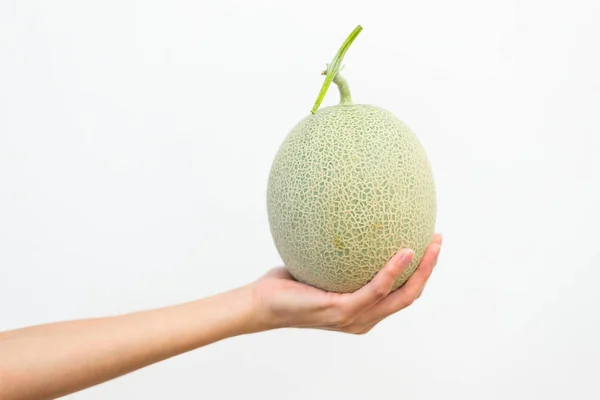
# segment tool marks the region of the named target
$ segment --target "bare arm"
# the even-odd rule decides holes
[[[229,337],[286,327],[326,329],[363,335],[388,316],[408,306],[419,297],[437,261],[442,239],[437,234],[416,271],[404,286],[391,293],[393,282],[413,258],[412,251],[399,251],[371,282],[354,293],[344,294],[328,293],[294,281],[284,268],[275,269],[257,281],[241,288],[185,304],[111,317],[62,322],[29,327],[0,333],[0,400],[31,400],[54,399],[101,383],[160,361]]]
[[[165,359],[225,338],[249,332],[252,328],[249,288],[242,288],[212,297],[184,304],[158,309],[111,317],[62,322],[36,326],[0,333],[0,398],[4,400],[13,399],[53,399],[117,377]]]

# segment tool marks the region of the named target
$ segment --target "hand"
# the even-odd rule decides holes
[[[421,294],[437,262],[441,247],[441,236],[437,233],[427,249],[416,271],[404,285],[395,291],[391,291],[395,280],[414,257],[414,252],[409,249],[404,249],[395,254],[375,277],[367,284],[353,293],[336,293],[323,291],[314,287],[297,282],[284,267],[274,269],[253,284],[253,296],[258,312],[258,322],[263,329],[273,329],[285,327],[314,328],[357,334],[364,334],[371,330],[375,325],[387,317],[411,305]]]

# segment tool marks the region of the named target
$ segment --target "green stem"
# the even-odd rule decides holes
[[[318,96],[311,111],[312,114],[315,114],[325,96],[332,81],[338,86],[340,93],[341,101],[340,99],[340,104],[352,104],[350,93],[347,83],[344,78],[339,75],[340,66],[344,56],[350,46],[354,40],[362,30],[362,28],[359,24],[350,34],[346,39],[331,62],[323,73],[326,77]]]
[[[333,79],[333,83],[337,84],[340,94],[340,105],[348,105],[352,104],[352,101],[350,92],[349,87],[346,80],[342,77],[340,73],[338,72]]]

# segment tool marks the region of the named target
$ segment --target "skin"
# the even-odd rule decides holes
[[[411,305],[421,294],[437,262],[441,247],[441,236],[436,234],[415,273],[400,289],[391,292],[392,284],[415,255],[410,249],[404,249],[395,254],[370,283],[353,293],[340,294],[322,291],[295,281],[283,267],[274,269],[256,281],[242,287],[210,297],[182,304],[117,316],[61,322],[23,328],[0,333],[0,398],[4,400],[31,400],[52,399],[70,394],[118,377],[152,364],[227,338],[281,328],[310,328],[364,335],[385,318]]]

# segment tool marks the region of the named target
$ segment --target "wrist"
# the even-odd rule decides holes
[[[278,288],[281,290],[275,290],[271,282],[261,279],[250,284],[245,287],[248,291],[250,298],[250,314],[249,325],[251,332],[258,332],[291,327],[295,325],[290,320],[293,315],[291,311],[294,303],[290,304],[290,298],[286,294],[285,288]]]
[[[223,332],[225,336],[230,337],[255,333],[269,330],[274,328],[271,323],[264,306],[264,302],[257,295],[255,285],[251,283],[216,296],[222,299],[223,311],[225,325],[229,328],[227,332]]]
[[[238,289],[237,290],[243,301],[239,302],[241,311],[240,316],[241,314],[240,334],[249,334],[261,332],[279,328],[270,315],[269,311],[264,298],[261,295],[260,290],[257,286],[256,282],[254,282]]]

